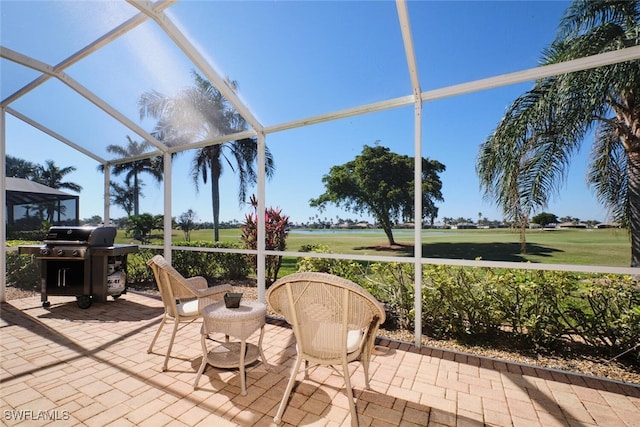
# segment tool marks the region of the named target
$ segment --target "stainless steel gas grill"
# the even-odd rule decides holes
[[[49,229],[42,245],[27,245],[19,247],[19,254],[33,255],[41,262],[41,299],[43,307],[49,306],[48,295],[76,296],[78,306],[84,309],[89,307],[93,301],[105,302],[108,295],[116,299],[126,292],[126,274],[127,254],[139,251],[137,245],[117,245],[113,243],[118,230],[114,227],[84,227],[54,226]]]

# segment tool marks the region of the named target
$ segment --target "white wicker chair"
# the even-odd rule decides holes
[[[282,315],[292,326],[296,341],[298,357],[274,420],[276,424],[280,423],[302,362],[305,361],[305,380],[310,363],[335,367],[341,365],[350,407],[352,425],[359,425],[347,363],[360,360],[364,371],[366,387],[369,388],[369,365],[378,327],[385,319],[385,313],[381,305],[362,287],[348,280],[328,273],[293,273],[276,281],[268,290],[266,297],[269,304],[274,311]]]
[[[202,309],[208,305],[223,300],[224,293],[233,291],[233,287],[229,285],[221,285],[209,288],[205,278],[199,276],[185,278],[176,270],[160,255],[156,255],[147,262],[154,274],[164,307],[164,312],[162,320],[156,333],[148,349],[148,353],[151,353],[163,327],[168,320],[173,320],[174,326],[166,354],[162,370],[167,371],[168,362],[178,327],[180,322],[192,322],[201,317]]]

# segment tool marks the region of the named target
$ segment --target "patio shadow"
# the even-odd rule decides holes
[[[141,321],[153,319],[161,315],[165,311],[160,307],[154,308],[136,303],[125,299],[111,300],[104,302],[93,302],[91,306],[85,310],[78,307],[75,300],[71,299],[67,302],[57,304],[53,304],[47,309],[48,313],[38,316],[40,318],[63,319],[71,321],[90,322],[98,322]],[[113,312],[117,307],[117,315]]]

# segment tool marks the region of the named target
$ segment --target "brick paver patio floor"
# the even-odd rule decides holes
[[[0,413],[2,425],[173,426],[271,426],[295,356],[295,347],[291,330],[278,319],[269,319],[265,331],[264,350],[272,369],[268,370],[260,362],[249,365],[247,372],[248,395],[241,396],[238,371],[208,367],[200,381],[200,388],[194,391],[192,385],[202,357],[199,336],[199,323],[185,324],[178,332],[168,372],[162,372],[163,352],[168,342],[169,330],[165,329],[152,354],[146,351],[161,318],[162,306],[159,299],[130,292],[118,300],[94,304],[87,310],[79,309],[72,297],[50,297],[51,307],[42,309],[39,297],[15,300],[1,304],[0,341]],[[361,426],[636,426],[640,425],[640,387],[557,371],[547,370],[428,348],[417,349],[409,344],[381,340],[372,362],[372,390],[364,390],[362,367],[354,363],[353,383]],[[350,417],[341,377],[331,370],[318,368],[310,374],[310,381],[298,382],[283,418],[283,425],[350,426]],[[257,333],[249,342],[257,343]]]

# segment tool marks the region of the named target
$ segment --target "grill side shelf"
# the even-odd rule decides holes
[[[91,256],[114,256],[123,255],[136,252],[139,250],[137,245],[113,245],[115,246],[101,247],[95,246],[91,247]]]
[[[18,247],[18,251],[19,255],[39,255],[41,250],[44,247],[41,245],[23,245]]]

